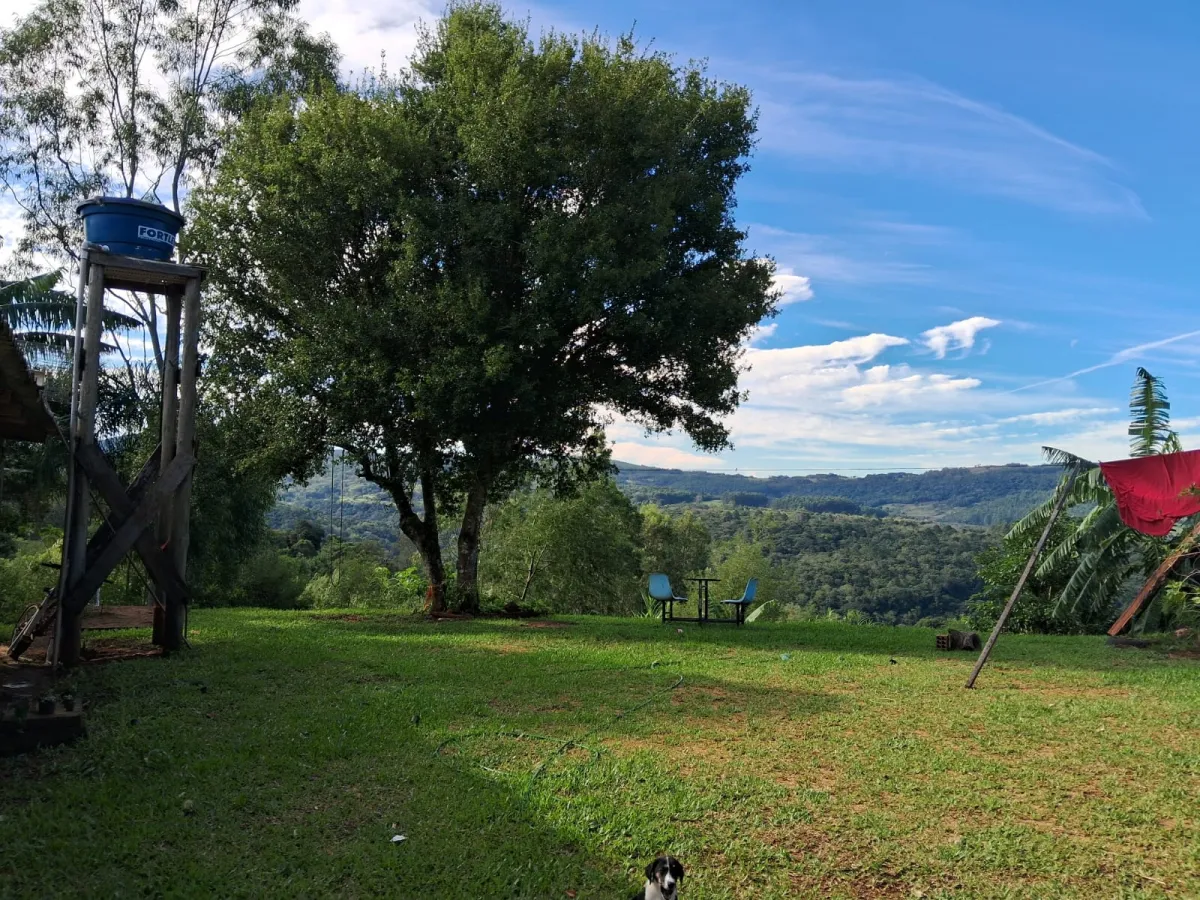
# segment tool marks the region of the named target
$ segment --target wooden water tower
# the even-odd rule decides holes
[[[206,270],[169,261],[182,219],[163,207],[138,201],[107,198],[81,205],[89,240],[80,256],[69,434],[64,436],[70,449],[66,519],[59,581],[33,616],[20,624],[9,652],[16,659],[37,636],[55,627],[50,660],[67,668],[80,662],[82,611],[104,581],[131,550],[139,555],[153,584],[154,642],[167,652],[180,649],[185,643],[185,616],[189,593],[185,582],[198,395],[201,288]],[[130,486],[123,483],[97,443],[95,434],[104,300],[106,290],[136,291],[165,297],[166,327],[161,392],[161,442]],[[94,509],[99,512],[100,526],[88,537]]]

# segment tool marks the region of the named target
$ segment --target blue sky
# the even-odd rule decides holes
[[[625,422],[609,428],[617,457],[650,464],[768,473],[809,469],[848,471],[1036,460],[1047,442],[1098,459],[1125,455],[1124,408],[1137,364],[1165,378],[1185,446],[1200,447],[1200,306],[1197,302],[1200,181],[1193,145],[1199,134],[1200,9],[1184,3],[942,1],[670,2],[509,4],[537,28],[635,33],[681,58],[706,58],[711,76],[749,85],[760,113],[759,144],[739,194],[738,215],[754,252],[775,256],[788,302],[746,351],[748,401],[730,422],[736,449],[707,458],[680,435],[650,438]],[[384,49],[394,63],[412,48],[415,22],[440,8],[417,0],[301,0],[302,13],[341,44],[351,69],[373,64]]]

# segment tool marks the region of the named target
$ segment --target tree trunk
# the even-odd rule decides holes
[[[480,606],[478,582],[479,545],[483,517],[487,500],[487,486],[482,482],[476,481],[468,492],[461,526],[458,538],[458,551],[456,571],[457,579],[456,591],[459,612],[478,613]]]
[[[421,472],[421,480],[424,510],[424,519],[418,516],[413,507],[408,491],[396,481],[376,478],[368,466],[364,466],[364,475],[387,489],[393,499],[399,513],[401,531],[413,542],[420,554],[429,582],[426,598],[425,611],[429,613],[446,612],[446,578],[441,553],[436,504],[434,473],[427,469]]]
[[[446,581],[444,565],[441,556],[440,547],[435,539],[434,546],[428,549],[422,545],[418,546],[429,582],[426,595],[425,609],[426,613],[434,613],[443,612],[447,610],[445,585]]]

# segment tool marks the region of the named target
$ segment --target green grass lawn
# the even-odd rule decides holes
[[[821,624],[677,629],[642,620],[572,619],[559,629],[505,621],[431,623],[394,617],[199,610],[191,618],[193,650],[177,656],[90,667],[76,677],[88,709],[88,741],[0,764],[0,896],[88,896],[611,898],[632,894],[644,863],[667,848],[689,867],[683,899],[787,897],[1199,897],[1200,891],[1200,664],[1152,652],[1109,648],[1101,638],[1004,637],[973,693],[961,689],[974,655],[934,653],[932,631]]]

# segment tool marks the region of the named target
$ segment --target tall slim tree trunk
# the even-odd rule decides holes
[[[487,485],[477,480],[468,491],[462,522],[459,533],[456,572],[457,580],[456,589],[459,612],[478,613],[480,606],[478,579],[479,547],[483,516],[487,500]]]

